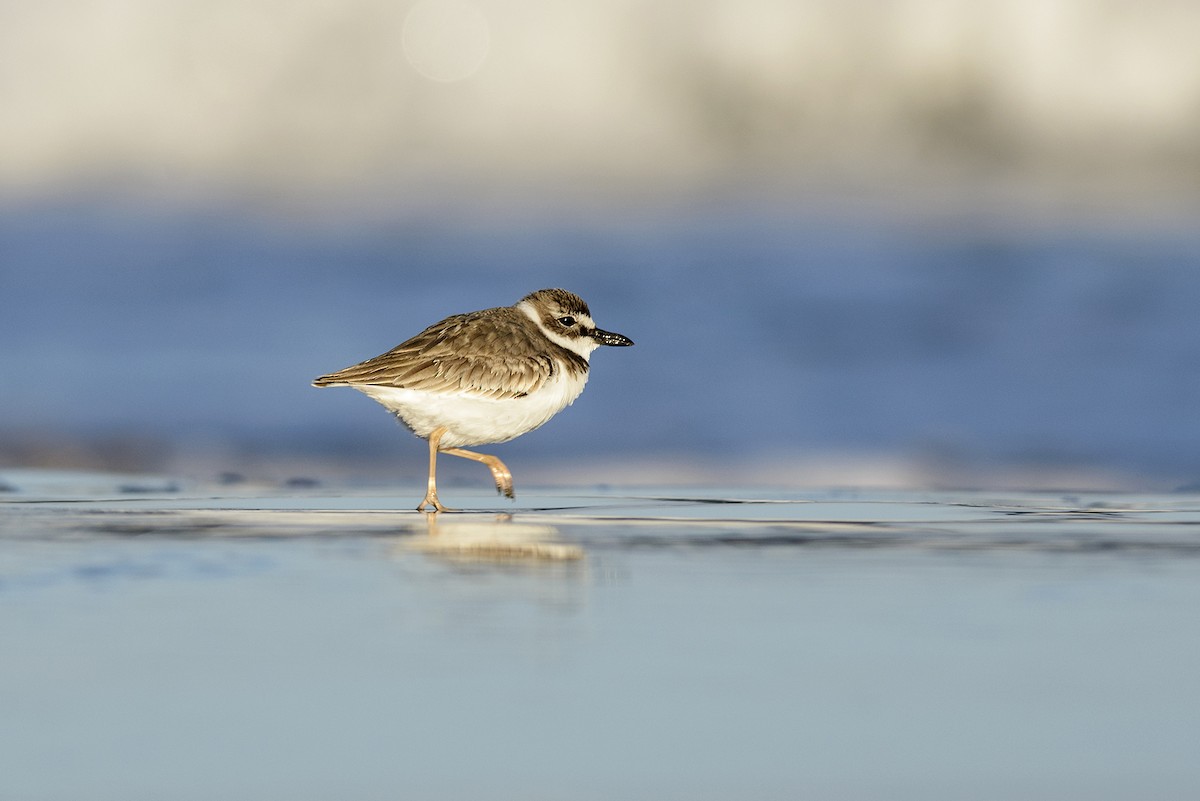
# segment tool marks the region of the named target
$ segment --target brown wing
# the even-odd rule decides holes
[[[315,387],[342,384],[375,385],[435,391],[462,392],[495,399],[520,397],[538,389],[554,374],[555,364],[548,354],[539,354],[537,332],[529,330],[528,318],[509,306],[447,317],[384,354],[314,380]]]

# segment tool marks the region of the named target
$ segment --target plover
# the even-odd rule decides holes
[[[529,294],[515,305],[450,316],[379,356],[316,379],[313,386],[351,386],[380,403],[429,446],[428,491],[416,510],[446,511],[436,491],[436,459],[439,452],[483,462],[491,471],[499,493],[514,498],[512,474],[498,457],[466,450],[462,447],[505,442],[538,428],[579,397],[588,379],[590,354],[600,345],[627,346],[634,344],[628,337],[596,328],[586,303],[579,296],[562,289],[544,289]]]

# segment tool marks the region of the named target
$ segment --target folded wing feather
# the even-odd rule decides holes
[[[553,358],[537,353],[546,343],[537,341],[538,332],[531,332],[521,312],[508,306],[450,317],[430,327],[386,353],[315,380],[314,386],[349,385],[375,385],[444,392],[459,392],[495,399],[515,398],[534,392],[553,376],[556,368]]]

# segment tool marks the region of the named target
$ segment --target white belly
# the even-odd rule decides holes
[[[561,372],[536,392],[520,398],[497,400],[459,393],[443,393],[370,385],[352,385],[397,415],[407,427],[420,437],[427,438],[440,426],[448,430],[440,442],[445,448],[505,442],[539,427],[575,400],[583,390],[588,375],[566,376]]]

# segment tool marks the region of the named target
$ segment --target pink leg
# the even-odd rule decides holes
[[[498,492],[509,498],[515,497],[511,472],[503,462],[495,456],[478,453],[458,448],[443,449],[444,453],[461,457],[484,463],[492,472]]]
[[[429,468],[427,493],[417,508],[417,512],[424,511],[427,506],[431,506],[435,512],[449,511],[438,499],[436,488],[436,462],[438,450],[438,443],[446,431],[445,427],[440,427],[432,432],[428,440],[429,444]]]

